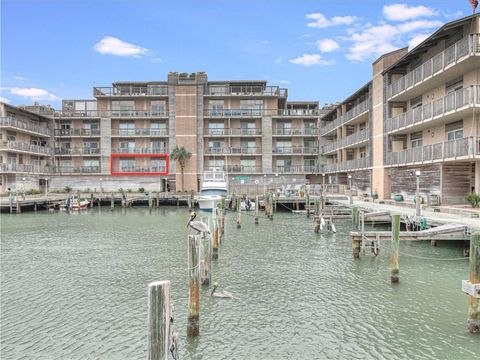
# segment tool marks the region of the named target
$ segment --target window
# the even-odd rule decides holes
[[[410,101],[411,109],[413,109],[418,108],[422,106],[422,95],[419,96],[415,98],[412,98]]]
[[[95,159],[85,159],[83,163],[84,168],[84,172],[98,172],[99,170],[99,160]]]
[[[135,123],[133,122],[120,122],[119,125],[119,134],[122,135],[134,135],[135,133]]]
[[[9,153],[8,157],[7,162],[8,160],[8,164],[16,165],[17,163],[17,159],[16,155],[10,155]]]
[[[240,109],[243,110],[248,110],[247,113],[252,115],[259,116],[262,114],[263,106],[263,100],[240,100]]]
[[[254,135],[256,130],[256,123],[254,122],[240,122],[240,134],[243,135]]]
[[[276,161],[276,165],[279,171],[290,171],[291,167],[292,167],[292,163],[291,159],[277,159]]]
[[[226,89],[228,88],[224,85],[219,85],[221,86],[210,86],[210,94],[213,95],[222,95],[226,94]]]
[[[68,159],[62,159],[59,164],[60,170],[60,172],[67,172],[71,171],[72,167],[72,160]]]
[[[221,153],[224,151],[224,147],[225,147],[224,141],[209,141],[208,145],[208,149],[210,153]]]
[[[16,114],[11,112],[7,112],[7,118],[11,119],[12,120],[16,120]]]
[[[84,142],[83,145],[84,149],[88,151],[86,152],[93,153],[99,153],[99,143],[97,142]]]
[[[462,139],[463,137],[463,129],[459,129],[457,130],[453,130],[449,132],[447,132],[447,137],[448,141],[453,140]]]
[[[120,168],[121,172],[134,172],[135,170],[135,160],[133,159],[120,159]]]
[[[14,133],[7,132],[7,141],[10,141],[15,142],[16,140],[16,134]]]
[[[134,101],[117,100],[113,100],[112,103],[112,115],[119,116],[130,116],[131,114],[134,110]]]
[[[254,154],[256,151],[256,143],[255,141],[241,140],[240,147],[241,145],[241,152],[243,153]]]
[[[360,158],[365,158],[366,156],[366,147],[361,147],[360,146],[359,151]]]
[[[152,140],[151,142],[151,146],[152,152],[157,153],[161,153],[165,152],[166,146],[166,142],[164,141],[156,140]]]
[[[276,152],[279,153],[291,153],[292,151],[292,145],[291,140],[277,140],[276,147]]]
[[[423,146],[423,134],[420,130],[420,132],[418,132],[410,134],[411,146],[412,148],[416,147],[420,147]]]
[[[256,169],[256,160],[254,159],[241,159],[240,162],[241,167],[242,171],[249,172],[254,172]]]
[[[209,103],[210,114],[214,116],[220,116],[223,114],[224,106],[224,101],[222,100],[210,100]]]
[[[210,170],[223,171],[225,167],[225,163],[224,159],[209,159],[208,164],[208,166]]]
[[[23,156],[22,154],[18,154],[18,164],[23,164]]]
[[[131,149],[132,151],[135,147],[135,141],[121,140],[120,141],[120,148],[122,149],[129,150]]]
[[[210,122],[208,126],[210,126],[209,127],[208,131],[209,135],[223,135],[225,134],[224,123],[222,122]]]
[[[63,149],[70,149],[71,147],[71,143],[69,142],[60,142],[60,148]]]
[[[166,123],[164,122],[152,122],[150,128],[151,135],[167,135]]]
[[[317,142],[314,140],[304,140],[304,148],[310,150],[308,151],[313,151],[317,146]]]
[[[151,161],[151,171],[154,172],[165,172],[166,168],[166,160],[163,158],[152,158]]]
[[[152,101],[151,100],[150,105],[152,116],[161,116],[165,115],[166,112],[165,108],[165,101]]]

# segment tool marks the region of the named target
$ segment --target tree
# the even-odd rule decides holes
[[[181,170],[181,179],[182,191],[184,191],[184,170],[187,160],[191,158],[192,154],[186,150],[183,146],[179,148],[178,146],[177,146],[170,155],[173,160],[177,160],[179,162]]]

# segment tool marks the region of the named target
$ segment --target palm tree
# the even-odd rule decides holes
[[[192,154],[186,150],[183,146],[179,148],[178,145],[172,152],[170,156],[173,160],[177,160],[179,162],[181,169],[181,179],[182,191],[184,191],[184,170],[186,163],[187,160],[191,158]]]

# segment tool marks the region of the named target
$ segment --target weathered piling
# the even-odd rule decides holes
[[[216,222],[215,220],[217,215],[217,209],[213,207],[212,212],[212,223],[210,228],[213,244],[213,259],[218,259],[218,252],[219,244],[218,229],[216,229]]]
[[[241,208],[240,203],[241,199],[239,198],[237,198],[237,205],[236,203],[237,211],[237,229],[241,228]]]
[[[200,265],[201,265],[200,270],[201,275],[200,276],[200,280],[202,285],[209,285],[211,281],[211,270],[212,248],[212,234],[202,233],[201,236],[201,251],[200,249],[201,254]],[[203,219],[202,220],[204,223]]]
[[[37,202],[34,202],[34,212],[37,212]]]
[[[231,207],[232,211],[235,211],[236,210],[237,200],[235,193],[232,194],[231,203]]]
[[[309,218],[310,216],[310,197],[308,193],[306,195],[305,209],[306,211],[306,217]]]
[[[222,197],[221,200],[220,220],[220,228],[219,232],[220,234],[219,238],[219,242],[221,242],[225,233],[225,216],[226,206],[225,197]]]
[[[160,192],[157,192],[156,195],[156,207],[158,208],[160,204]]]
[[[93,207],[94,205],[94,197],[93,193],[91,193],[90,198],[90,207]]]
[[[158,282],[153,282],[148,285],[148,327],[147,331],[148,341],[148,360],[168,360],[170,341],[170,328],[172,316],[171,306],[170,281],[156,281]]]
[[[180,199],[178,196],[176,199],[176,205],[178,209],[180,204]]]
[[[148,200],[148,204],[150,211],[153,207],[153,202],[152,193],[150,192],[148,196],[149,196]]]
[[[273,193],[271,192],[270,191],[269,196],[270,202],[269,200],[270,206],[270,215],[269,217],[272,222],[273,220],[274,206],[274,202]]]
[[[359,220],[359,216],[358,218],[359,212],[358,207],[353,207],[352,210],[352,224],[356,226],[358,229]]]
[[[255,215],[254,222],[257,226],[259,223],[259,199],[258,194],[255,198]]]
[[[188,239],[189,241],[189,281],[188,308],[189,310],[187,322],[187,336],[199,336],[200,297],[200,286],[199,251],[199,235],[189,235]]]
[[[314,214],[315,226],[314,231],[315,233],[319,233],[320,231],[321,218],[320,211],[320,204],[318,200],[315,200],[315,205],[314,203],[315,209],[315,216]]]
[[[114,207],[114,194],[112,191],[111,195],[111,199],[110,206],[113,211]]]
[[[391,283],[399,283],[399,247],[400,225],[400,216],[401,215],[397,214],[392,216],[392,229],[391,252],[392,250],[391,257]]]
[[[471,235],[470,243],[469,266],[469,281],[471,285],[476,286],[473,291],[477,290],[475,296],[468,294],[468,312],[467,327],[470,333],[480,333],[480,232],[476,232]]]

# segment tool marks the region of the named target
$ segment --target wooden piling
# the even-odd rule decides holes
[[[310,216],[310,197],[308,193],[306,195],[305,209],[306,211],[306,217],[309,218]]]
[[[114,207],[114,194],[112,191],[111,195],[111,199],[110,206],[113,211]]]
[[[217,215],[217,209],[213,207],[212,212],[212,224],[210,228],[213,244],[213,250],[212,255],[213,253],[213,259],[218,259],[218,252],[219,244],[218,229],[216,229],[216,221],[213,219],[216,219]]]
[[[199,251],[199,235],[189,235],[188,239],[189,241],[189,279],[188,310],[189,308],[187,323],[187,336],[199,336],[200,291],[200,286]]]
[[[178,196],[176,199],[176,205],[178,209],[180,204],[180,199]]]
[[[16,210],[17,214],[20,214],[21,212],[21,203],[19,201],[17,196],[17,206]]]
[[[201,254],[200,265],[201,263],[200,270],[200,277],[201,285],[209,285],[211,281],[211,270],[212,248],[212,237],[213,231],[212,234],[202,233],[201,236],[201,248],[200,252]],[[206,223],[205,222],[202,218],[202,222]],[[213,216],[212,221],[213,223]]]
[[[254,222],[257,226],[259,223],[259,199],[258,194],[255,198],[255,215]]]
[[[160,192],[157,192],[156,195],[156,207],[158,208],[160,204]]]
[[[315,219],[315,226],[314,231],[315,233],[319,233],[320,231],[321,218],[320,211],[320,204],[318,200],[315,200],[314,209],[315,207],[314,221]]]
[[[269,194],[270,211],[270,215],[269,217],[271,221],[273,221],[274,205],[274,201],[273,194],[271,191]]]
[[[358,214],[359,216],[359,211],[357,206],[356,208],[355,205],[352,209],[352,224],[356,226],[358,228],[359,221]]]
[[[170,281],[156,281],[158,282],[153,282],[148,285],[148,327],[147,331],[148,341],[148,360],[168,360],[169,356],[170,338],[170,328],[172,316],[171,306]]]
[[[355,258],[359,258],[360,256],[360,241],[355,239],[352,240],[353,256]]]
[[[392,250],[391,257],[391,283],[399,283],[399,247],[400,225],[400,216],[401,215],[397,214],[392,216],[392,229],[391,252]]]
[[[223,239],[225,232],[225,218],[226,204],[225,197],[222,197],[221,200],[220,220],[220,234],[219,241],[220,243]]]
[[[241,208],[240,203],[241,199],[239,198],[237,198],[237,205],[236,203],[237,211],[237,229],[241,228]]]
[[[37,212],[37,202],[34,202],[34,212]]]
[[[90,207],[93,208],[94,204],[94,198],[93,193],[91,193],[90,200]],[[79,203],[80,205],[80,202]]]
[[[476,232],[471,235],[470,242],[469,267],[469,280],[470,284],[480,284],[480,232]],[[480,290],[478,290],[476,297],[468,295],[468,310],[467,327],[470,333],[480,333]]]

